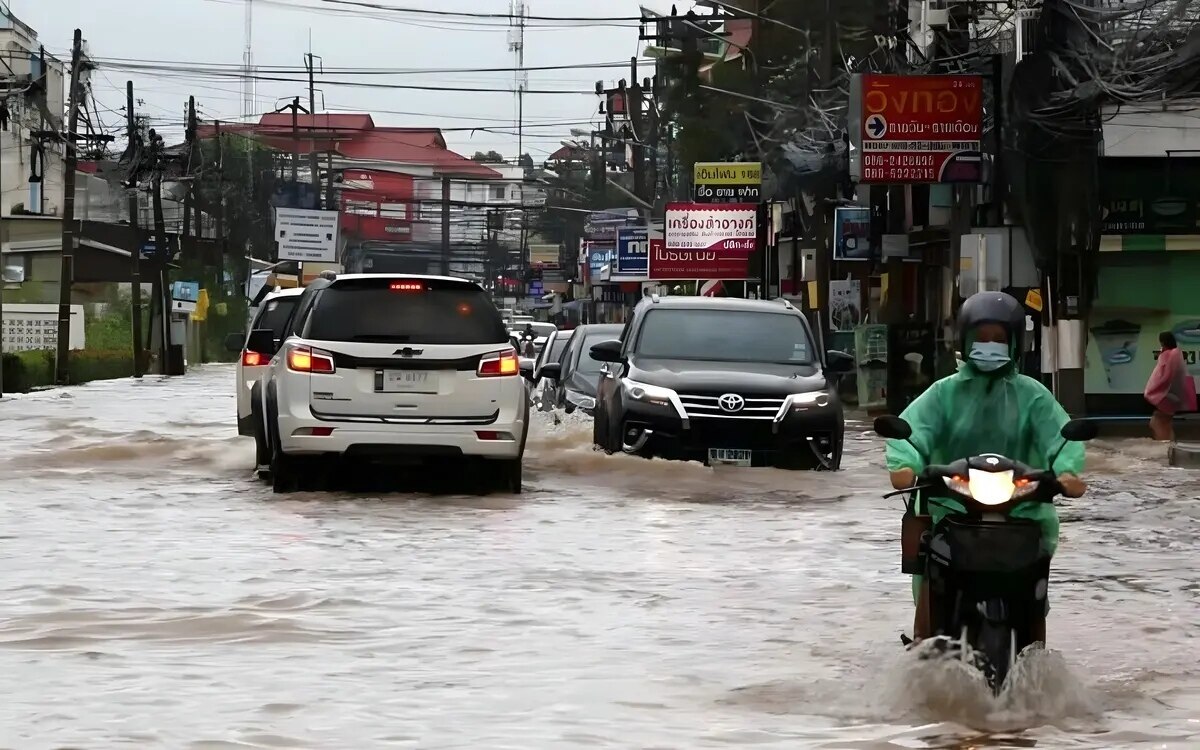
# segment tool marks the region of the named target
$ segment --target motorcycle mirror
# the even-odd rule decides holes
[[[912,436],[912,427],[902,418],[890,415],[883,415],[875,419],[873,424],[874,430],[877,434],[885,438],[891,439],[906,440]]]
[[[1073,419],[1066,423],[1062,428],[1060,433],[1064,440],[1074,442],[1084,442],[1089,441],[1097,437],[1099,433],[1098,425],[1094,420],[1080,419]]]

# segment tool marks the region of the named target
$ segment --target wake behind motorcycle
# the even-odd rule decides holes
[[[1047,612],[1050,557],[1044,548],[1042,529],[1036,522],[1011,515],[1016,508],[1027,503],[1053,503],[1063,490],[1052,470],[1039,470],[996,453],[963,458],[947,465],[927,465],[911,488],[885,494],[885,498],[908,494],[902,529],[902,572],[923,575],[928,583],[929,620],[933,637],[944,652],[959,654],[965,661],[971,654],[995,693],[999,694],[1020,653],[1035,642],[1033,627]],[[1051,466],[1068,442],[1085,442],[1098,436],[1095,422],[1071,419],[1060,431],[1063,441],[1045,465]],[[875,433],[887,438],[911,442],[912,426],[896,416],[881,416],[874,421]],[[948,514],[935,524],[926,507],[932,504],[946,508]],[[927,512],[917,513],[918,492],[922,495]],[[956,501],[964,510],[945,505],[945,499]]]

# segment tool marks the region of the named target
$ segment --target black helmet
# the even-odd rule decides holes
[[[967,335],[971,330],[984,323],[993,323],[1001,325],[1007,330],[1011,352],[1016,355],[1024,351],[1024,338],[1026,327],[1026,314],[1021,304],[1013,297],[1005,293],[988,291],[974,294],[965,301],[959,311],[957,320],[958,332],[957,338],[959,350],[965,358],[968,352]]]

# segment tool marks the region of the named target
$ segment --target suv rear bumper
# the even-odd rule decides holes
[[[342,454],[352,457],[385,459],[391,457],[480,457],[496,459],[515,459],[521,457],[528,425],[523,410],[512,420],[511,410],[501,410],[510,412],[507,420],[496,419],[487,424],[431,424],[334,421],[316,418],[310,412],[304,416],[280,414],[278,420],[281,448],[287,454]],[[332,429],[329,435],[302,434],[313,430]]]

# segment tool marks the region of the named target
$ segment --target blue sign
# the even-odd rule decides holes
[[[168,235],[167,240],[166,247],[160,249],[158,241],[153,239],[143,242],[139,249],[139,255],[142,260],[155,261],[168,261],[176,254],[178,247],[178,240],[176,235]]]
[[[617,275],[640,276],[644,277],[648,275],[648,255],[649,245],[648,228],[622,228],[617,230],[617,258],[615,271]]]
[[[840,207],[835,209],[833,257],[835,261],[869,261],[873,255],[870,239],[870,228],[871,222],[870,207]]]
[[[198,302],[200,286],[198,282],[176,281],[171,286],[172,300],[187,302]]]
[[[590,277],[594,278],[598,276],[603,268],[613,262],[615,254],[615,248],[611,245],[596,246],[594,245],[588,250],[588,262]]]
[[[529,296],[542,296],[544,292],[543,282],[539,281],[532,281],[529,287]]]

